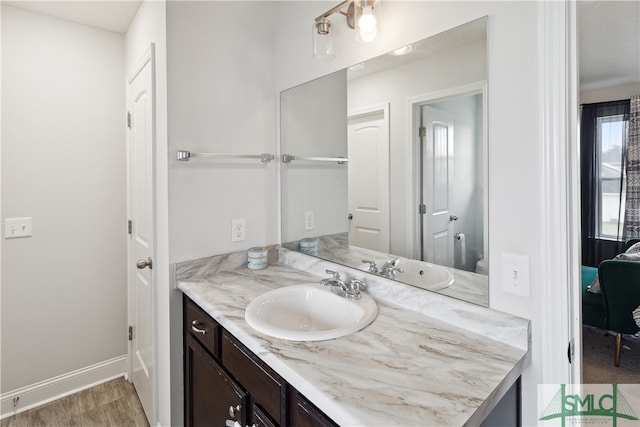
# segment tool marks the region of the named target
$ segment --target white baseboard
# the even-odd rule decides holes
[[[126,375],[127,371],[127,355],[115,358],[27,386],[0,395],[0,419],[5,418],[64,397],[107,381]],[[14,408],[14,401],[18,397],[17,404]]]

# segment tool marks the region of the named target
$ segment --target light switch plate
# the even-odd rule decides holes
[[[501,255],[501,271],[502,287],[504,291],[523,297],[530,297],[529,257],[525,256],[503,253]]]
[[[20,218],[5,218],[5,238],[8,239],[13,238],[28,237],[32,236],[32,217],[24,217]]]

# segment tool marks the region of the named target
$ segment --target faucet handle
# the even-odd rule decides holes
[[[332,275],[332,279],[336,279],[339,280],[340,278],[340,273],[335,271],[329,270],[328,269],[324,271],[327,272],[325,273]]]
[[[404,271],[402,268],[398,267],[392,265],[388,270],[386,277],[387,277],[391,279],[395,279],[396,277],[396,273],[404,273]]]
[[[388,261],[386,261],[383,267],[384,268],[392,267],[396,267],[399,263],[400,262],[400,258],[396,258],[398,257],[391,259]]]
[[[359,291],[367,288],[367,284],[362,280],[354,278],[352,278],[347,281],[347,285],[354,291]]]
[[[376,264],[374,261],[366,260],[362,260],[363,263],[368,263],[369,265],[367,271],[373,273],[377,273],[378,271],[378,269]]]
[[[386,277],[391,279],[395,279],[396,273],[404,273],[404,271],[399,265],[400,261],[399,257],[386,262],[382,268],[380,274]]]
[[[354,278],[350,278],[346,283],[347,290],[345,293],[345,298],[352,300],[359,300],[361,297],[361,290],[366,289],[368,285],[364,281]]]

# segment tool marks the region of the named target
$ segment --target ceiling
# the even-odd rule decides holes
[[[39,13],[98,28],[122,34],[126,32],[142,1],[142,0],[70,0],[66,1],[52,0],[27,1],[22,0],[2,0],[2,3]]]
[[[580,87],[581,91],[587,91],[630,84],[638,84],[640,80],[640,1],[580,1],[578,9],[578,32]]]

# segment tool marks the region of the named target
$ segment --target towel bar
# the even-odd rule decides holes
[[[230,159],[231,158],[259,159],[264,163],[268,162],[274,159],[276,157],[272,154],[264,153],[257,155],[234,154],[214,153],[193,153],[189,151],[183,150],[178,150],[176,154],[176,159],[180,161],[188,161],[191,157],[212,158]]]
[[[339,164],[343,164],[348,161],[348,159],[339,157],[334,158],[332,157],[311,157],[295,156],[286,154],[282,154],[282,159],[283,163],[289,163],[294,160],[318,161],[327,162],[336,162]]]

